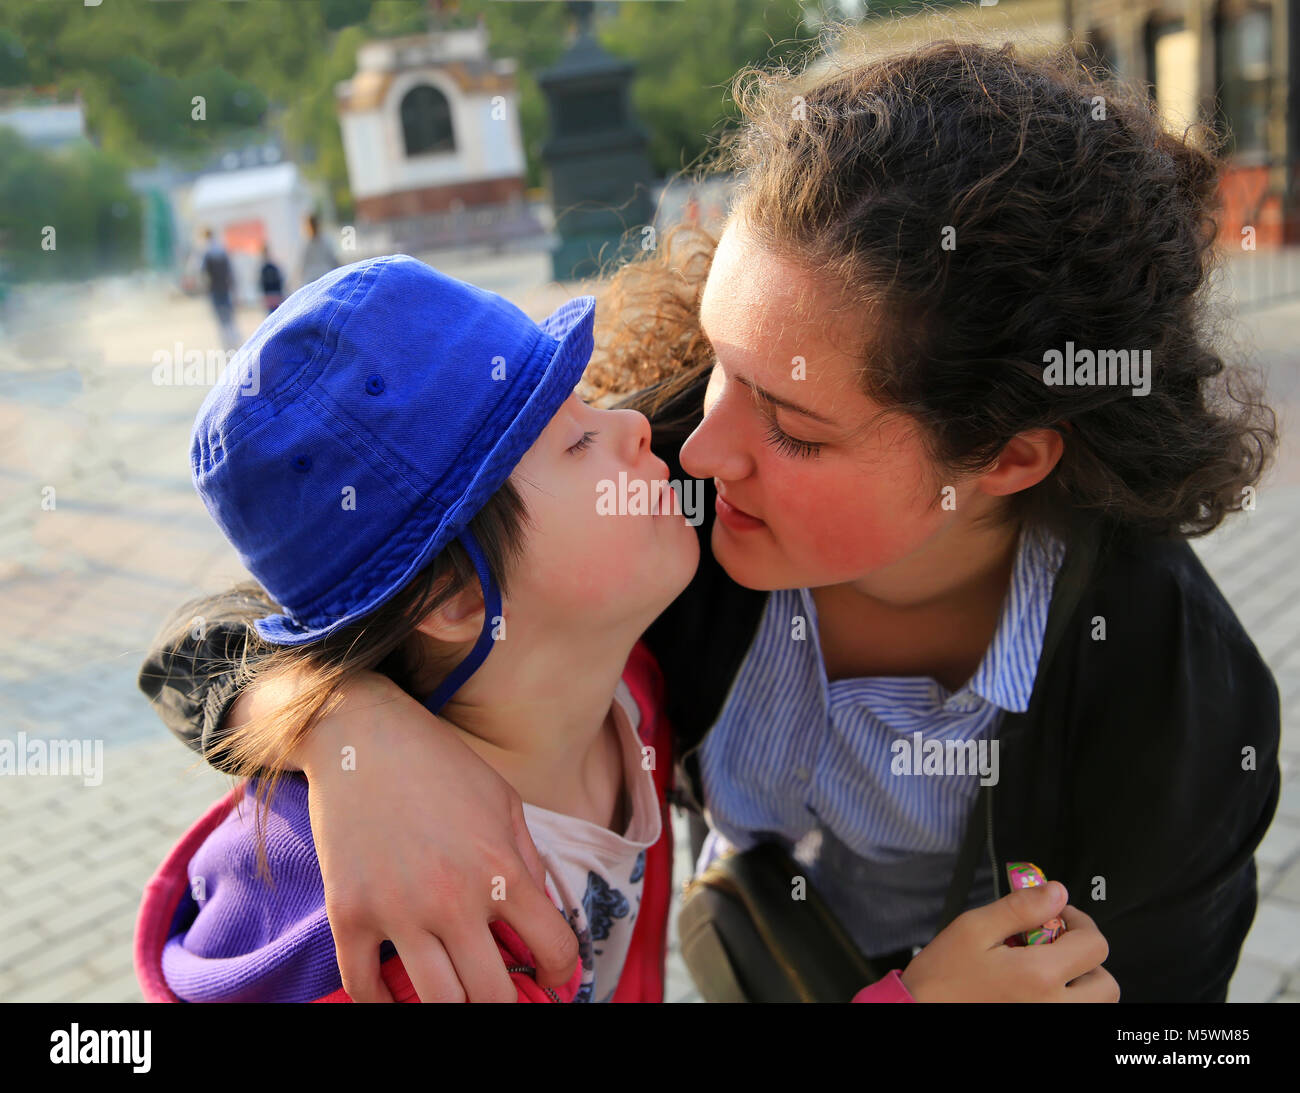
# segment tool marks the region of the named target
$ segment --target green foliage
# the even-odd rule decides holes
[[[673,173],[707,149],[707,137],[735,118],[727,95],[733,75],[747,64],[767,65],[795,59],[817,36],[802,24],[803,12],[797,0],[709,0],[708,4],[688,1],[680,3],[635,3],[619,5],[618,16],[599,32],[602,44],[611,52],[638,65],[633,97],[641,123],[650,131],[652,164],[663,174]]]
[[[426,0],[114,0],[90,8],[67,0],[0,0],[0,87],[35,86],[83,94],[89,131],[104,151],[134,166],[148,165],[161,156],[197,161],[253,127],[274,128],[283,135],[294,158],[328,186],[341,213],[348,215],[351,203],[335,106],[335,84],[354,74],[357,46],[368,38],[422,33],[429,25]],[[659,172],[672,172],[707,149],[710,134],[729,120],[726,96],[729,79],[742,65],[787,59],[816,33],[801,23],[807,0],[652,0],[596,6],[595,30],[607,50],[637,65],[634,101],[641,122],[651,135],[651,161]],[[547,107],[535,77],[561,57],[570,38],[570,17],[565,4],[463,0],[440,16],[448,26],[472,25],[481,14],[488,29],[491,54],[517,60],[518,101],[530,186],[543,182],[541,149],[548,135]],[[206,99],[206,121],[194,120],[192,102],[200,94]]]
[[[137,197],[127,186],[125,166],[119,159],[85,144],[53,152],[31,147],[10,129],[0,127],[0,252],[4,255],[5,277],[40,280],[81,277],[134,266],[139,261],[141,213]],[[42,249],[45,227],[54,228],[54,250]]]

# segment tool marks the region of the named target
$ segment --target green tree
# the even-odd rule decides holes
[[[107,153],[133,165],[148,165],[160,155],[196,161],[249,129],[272,127],[283,135],[294,158],[325,183],[345,215],[351,204],[335,104],[335,84],[354,75],[357,47],[368,38],[422,33],[430,25],[426,0],[262,0],[258,2],[115,0],[91,8],[60,0],[0,0],[0,87],[38,86],[82,94],[92,137]],[[670,173],[706,149],[711,135],[731,121],[725,96],[731,76],[744,64],[783,61],[810,44],[822,13],[845,15],[838,0],[685,0],[595,5],[595,32],[608,50],[637,64],[634,100],[640,122],[650,131],[652,163],[659,172]],[[568,46],[571,18],[565,4],[466,0],[444,6],[443,24],[462,27],[484,18],[492,56],[517,61],[518,105],[530,186],[543,182],[541,148],[550,133],[546,104],[536,81],[539,73],[556,62]],[[206,98],[206,120],[197,123],[191,115],[194,96]]]
[[[730,78],[744,65],[786,62],[810,46],[817,34],[804,24],[804,9],[796,0],[709,0],[708,4],[689,1],[681,3],[639,3],[618,5],[618,15],[600,28],[599,39],[609,51],[638,65],[633,99],[640,119],[650,132],[650,156],[656,170],[668,175],[691,161],[708,146],[708,137],[735,120],[727,99]]]
[[[128,185],[123,162],[87,144],[51,151],[31,147],[12,129],[0,128],[0,250],[6,270],[21,278],[48,280],[89,275],[134,267],[140,258],[140,210],[138,200]],[[52,250],[45,240],[53,238]]]

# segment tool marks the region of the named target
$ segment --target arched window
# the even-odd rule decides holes
[[[409,91],[401,101],[400,112],[406,155],[411,156],[433,152],[453,150],[455,146],[448,100],[442,92],[429,85],[420,85]]]
[[[1227,150],[1232,155],[1266,155],[1268,150],[1268,124],[1270,101],[1272,30],[1270,8],[1244,7],[1235,3],[1222,5],[1219,15],[1219,32],[1216,36],[1217,52],[1217,73],[1220,90],[1220,114],[1230,138]]]

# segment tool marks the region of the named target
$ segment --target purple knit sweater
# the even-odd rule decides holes
[[[308,782],[301,773],[284,777],[265,819],[266,848],[275,889],[257,876],[256,841],[254,835],[255,787],[250,784],[241,803],[208,837],[189,863],[190,892],[181,899],[162,956],[162,969],[168,985],[183,1000],[193,1002],[309,1002],[338,990],[342,984],[326,912],[322,877],[312,836],[308,807]],[[380,958],[391,954],[393,946],[385,942]]]

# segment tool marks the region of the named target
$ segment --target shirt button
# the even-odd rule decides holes
[[[810,776],[808,769],[805,767],[801,766],[796,769],[795,773],[797,778],[802,781],[808,781]]]

